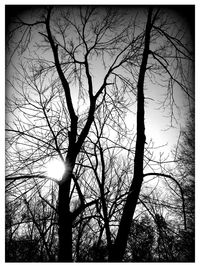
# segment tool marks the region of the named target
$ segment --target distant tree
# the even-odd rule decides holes
[[[188,115],[187,121],[185,126],[181,133],[178,145],[174,153],[177,160],[177,166],[176,170],[179,181],[183,189],[185,201],[186,221],[186,228],[180,230],[180,234],[179,243],[181,259],[183,261],[194,261],[195,251],[195,114],[194,105],[192,105],[191,109]]]
[[[141,217],[139,220],[133,220],[127,244],[127,247],[126,252],[124,258],[125,261],[136,262],[149,262],[153,261],[154,254],[153,252],[154,238],[155,238],[154,234],[154,230],[151,219],[146,215]]]
[[[55,208],[51,207],[55,205],[56,198],[54,193],[55,187],[51,187],[49,191],[46,191],[46,195],[33,191],[34,194],[28,196],[28,193],[24,191],[24,193],[18,196],[18,201],[16,201],[15,205],[18,204],[17,209],[13,211],[8,208],[7,213],[8,217],[12,216],[11,220],[7,217],[6,222],[6,261],[55,261],[55,252],[58,246],[56,238],[57,234],[57,214]],[[8,207],[13,208],[12,201],[8,200]],[[30,253],[29,257],[26,253]]]
[[[11,243],[8,251],[6,251],[6,261],[9,262],[20,262],[41,261],[41,258],[38,252],[38,241],[37,239],[33,240],[30,240],[26,237],[20,237],[16,239],[13,239]]]

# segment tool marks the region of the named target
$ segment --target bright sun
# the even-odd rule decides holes
[[[61,160],[55,159],[50,160],[47,164],[46,169],[47,167],[47,174],[48,176],[57,180],[61,180],[65,170],[65,166],[63,162]]]

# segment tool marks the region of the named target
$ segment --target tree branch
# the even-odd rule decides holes
[[[48,12],[48,14],[46,20],[46,28],[48,36],[48,39],[49,41],[53,52],[55,63],[56,68],[60,79],[64,90],[66,99],[67,105],[69,111],[71,122],[73,122],[73,124],[77,123],[77,116],[76,116],[72,102],[72,101],[69,84],[64,75],[63,71],[62,71],[58,55],[58,45],[54,43],[54,42],[50,28],[50,22],[51,8]],[[74,131],[76,135],[76,127],[74,127]]]
[[[11,176],[7,176],[5,179],[5,181],[15,180],[26,179],[38,179],[36,178],[40,179],[44,179],[51,180],[56,183],[58,184],[59,183],[58,180],[55,179],[44,175],[38,175],[40,174],[36,175],[30,175],[26,174],[28,175]]]

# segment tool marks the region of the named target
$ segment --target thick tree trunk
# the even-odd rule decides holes
[[[149,51],[150,35],[152,25],[151,22],[152,11],[150,8],[147,20],[145,34],[145,42],[142,61],[140,69],[138,82],[137,89],[138,90],[137,97],[138,97],[137,102],[137,130],[136,149],[134,163],[134,173],[132,183],[126,200],[121,219],[119,226],[118,233],[111,253],[108,261],[118,262],[122,261],[125,251],[132,220],[134,214],[142,184],[143,178],[143,163],[145,140],[145,136],[144,113],[144,80],[146,69]]]
[[[72,175],[75,163],[76,154],[75,152],[75,148],[69,146],[70,150],[68,150],[68,154],[66,158],[66,169],[61,181],[60,181],[59,185],[58,204],[58,223],[59,229],[58,233],[59,237],[59,248],[58,261],[61,262],[72,262],[72,214],[70,211],[70,190]]]
[[[59,189],[59,200],[58,213],[59,237],[59,250],[58,261],[61,262],[72,262],[72,218],[70,210],[70,204],[69,206],[70,201],[69,197],[70,191],[71,178],[70,176],[68,177],[64,177],[67,179],[61,183],[60,182]]]

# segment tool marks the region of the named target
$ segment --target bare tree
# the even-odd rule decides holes
[[[163,15],[159,8],[154,9],[150,6],[148,13],[145,31],[143,49],[138,77],[137,88],[137,132],[136,147],[134,163],[134,171],[133,178],[124,207],[116,239],[113,248],[113,253],[110,258],[111,261],[122,261],[124,255],[132,220],[133,215],[135,211],[141,188],[144,176],[143,170],[144,156],[144,149],[146,140],[145,131],[144,102],[144,88],[145,76],[152,67],[153,70],[152,62],[153,58],[158,66],[155,70],[156,73],[158,70],[168,76],[169,82],[168,91],[168,95],[170,99],[169,103],[171,111],[170,116],[172,121],[175,117],[173,112],[175,103],[174,96],[174,87],[177,85],[193,100],[192,80],[191,79],[186,80],[184,62],[191,61],[193,60],[192,55],[192,46],[190,51],[181,40],[182,36],[179,37],[179,30],[172,32],[172,28],[168,34],[168,23],[170,23],[165,16],[161,20],[160,16]],[[151,45],[155,38],[159,38],[160,34],[166,41],[158,47]],[[169,47],[171,48],[169,54],[170,52],[169,60],[167,60],[168,56],[166,57]],[[187,66],[191,66],[189,62]],[[171,57],[173,60],[171,63]],[[172,62],[172,68],[170,65]],[[152,58],[149,59],[150,55]]]
[[[32,44],[31,37],[35,34],[39,35],[36,45],[39,50],[46,52],[49,58],[43,57],[38,52],[34,51],[34,56],[29,63],[29,56],[23,58],[21,62],[21,71],[16,68],[17,76],[14,80],[9,79],[9,83],[16,91],[15,97],[8,103],[8,107],[12,114],[13,123],[9,121],[7,129],[10,149],[16,156],[16,161],[21,162],[7,173],[7,180],[15,180],[34,178],[45,178],[40,171],[48,156],[58,156],[65,164],[65,173],[58,185],[58,191],[59,261],[72,261],[72,222],[85,207],[84,199],[78,183],[74,181],[80,200],[80,206],[72,214],[70,210],[71,196],[71,188],[75,163],[94,120],[94,115],[104,100],[106,89],[114,83],[115,73],[130,57],[131,46],[134,42],[132,35],[127,35],[130,24],[124,17],[126,13],[121,15],[118,10],[107,8],[82,7],[74,9],[69,7],[64,9],[49,7],[30,21],[25,18],[16,17],[10,27],[9,40],[12,49],[12,40],[19,41],[19,45],[15,46],[13,52],[7,54],[12,58],[17,48],[21,48],[24,54]],[[100,67],[104,69],[104,76],[100,80],[100,84],[96,87],[92,74],[92,65],[95,58],[101,61]],[[78,107],[77,112],[73,99],[76,86],[76,91],[79,95],[79,100],[85,101],[87,108],[81,114]],[[30,147],[25,153],[23,147],[25,142]],[[106,56],[110,60],[103,61]],[[12,159],[10,165],[14,166]],[[17,142],[17,147],[13,148]]]

